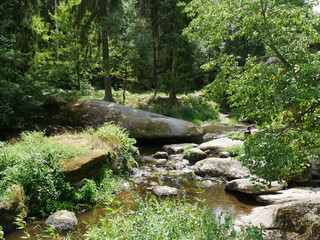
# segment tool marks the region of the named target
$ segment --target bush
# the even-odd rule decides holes
[[[41,104],[40,100],[41,94],[39,90],[30,82],[26,81],[19,83],[15,83],[3,80],[0,83],[0,131],[6,130],[10,130],[23,129],[30,126],[34,125],[35,120],[41,117]]]
[[[133,145],[137,142],[134,138],[129,138],[129,133],[123,128],[121,128],[112,123],[105,123],[104,125],[97,130],[95,134],[102,140],[108,142],[108,144],[112,146],[113,149],[118,148],[119,151],[121,156],[123,156],[123,160],[121,163],[121,168],[126,171],[129,168],[137,164],[133,156],[133,154],[139,154],[138,148]]]
[[[243,146],[230,146],[226,148],[225,151],[229,152],[232,157],[237,156],[239,156],[245,153],[244,148]]]

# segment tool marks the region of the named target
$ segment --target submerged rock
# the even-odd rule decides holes
[[[239,161],[231,159],[232,158],[208,158],[200,161],[195,164],[195,173],[201,176],[205,176],[220,177],[225,177],[229,179],[237,179],[252,175],[251,174],[248,168],[243,167]]]
[[[151,155],[151,157],[158,159],[168,159],[169,158],[169,154],[167,152],[163,152],[159,151],[159,152],[154,153],[156,154]]]
[[[176,195],[179,193],[178,189],[173,187],[166,186],[162,186],[158,185],[159,186],[155,186],[153,189],[154,194],[159,196],[163,196]]]
[[[49,227],[52,226],[54,226],[56,231],[67,231],[74,230],[76,227],[78,222],[76,217],[75,213],[67,211],[68,210],[62,210],[57,212],[56,212],[47,218],[45,222],[45,225]]]
[[[64,125],[68,125],[76,127],[83,127],[87,126],[98,127],[104,123],[113,121],[118,125],[127,129],[132,137],[139,139],[200,139],[204,134],[204,129],[201,127],[193,123],[148,112],[128,107],[115,103],[98,100],[85,100],[65,105],[61,109],[61,123]]]
[[[276,181],[271,182],[271,186],[270,188],[266,185],[261,185],[261,187],[257,186],[257,184],[253,182],[248,179],[237,179],[229,182],[225,185],[225,189],[230,190],[237,191],[249,194],[257,194],[275,192],[281,190],[286,187],[287,187],[287,183],[279,183]]]

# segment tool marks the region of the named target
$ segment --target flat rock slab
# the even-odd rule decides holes
[[[45,225],[51,227],[49,226],[54,226],[57,231],[67,231],[74,230],[76,227],[78,222],[76,217],[75,213],[64,210],[63,210],[56,212],[47,218],[45,222]]]
[[[239,227],[250,226],[259,227],[262,225],[266,228],[275,228],[278,226],[275,222],[277,212],[280,207],[279,205],[271,205],[267,206],[257,207],[252,210],[251,214],[241,216],[235,220],[235,225]]]
[[[243,178],[247,176],[251,176],[250,170],[245,167],[243,167],[239,161],[231,159],[232,158],[207,158],[207,159],[199,161],[195,164],[195,173],[201,176],[224,177],[228,178],[229,179],[236,179]]]
[[[258,201],[264,204],[281,204],[296,201],[310,201],[318,199],[320,199],[320,193],[319,188],[314,189],[310,188],[292,188],[290,189],[278,191],[274,194],[260,195],[256,197]]]
[[[224,187],[228,190],[237,191],[249,194],[255,194],[270,193],[278,191],[283,189],[287,187],[287,183],[279,183],[276,181],[271,182],[271,186],[270,188],[266,185],[262,185],[263,188],[257,188],[256,184],[248,179],[236,179],[229,182]]]
[[[196,139],[201,138],[204,134],[204,129],[201,127],[193,123],[148,112],[133,108],[128,107],[115,103],[98,100],[86,100],[68,104],[61,108],[61,124],[76,127],[83,127],[87,126],[98,127],[107,122],[114,122],[118,125],[127,129],[132,137],[140,139],[160,139],[158,138],[167,139]]]
[[[164,145],[162,148],[162,149],[170,154],[174,154],[181,153],[188,148],[193,148],[198,146],[198,144],[192,143],[181,143],[179,144],[172,144]]]
[[[206,150],[214,151],[218,152],[223,151],[228,147],[237,146],[243,146],[244,142],[240,140],[233,140],[229,138],[218,138],[220,139],[215,139],[201,144],[197,147],[203,151],[208,151]]]
[[[101,167],[105,164],[109,163],[108,151],[107,153],[106,150],[96,149],[82,156],[77,156],[65,161],[61,164],[61,168],[64,169],[65,179],[70,182],[76,182],[80,181],[85,178],[88,178],[97,177],[100,172]]]
[[[165,186],[166,185],[162,186],[158,185],[157,187],[156,185],[153,189],[154,194],[159,196],[163,196],[176,195],[179,193],[178,189],[173,187]]]

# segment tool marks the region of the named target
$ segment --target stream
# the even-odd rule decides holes
[[[191,165],[181,169],[171,169],[167,167],[159,166],[153,161],[144,161],[139,168],[134,168],[129,179],[130,189],[122,192],[117,198],[120,202],[129,192],[134,192],[141,196],[153,195],[152,188],[156,185],[165,185],[179,189],[179,196],[183,195],[187,196],[188,202],[198,201],[195,199],[204,199],[206,204],[217,214],[222,214],[230,211],[235,219],[240,216],[250,214],[253,208],[260,206],[253,197],[251,198],[244,194],[232,192],[227,192],[224,188],[225,182],[219,178],[202,179],[194,174],[192,167]],[[217,138],[225,137],[229,132],[243,132],[246,127],[245,125],[229,125],[218,124],[214,125],[204,125],[207,133],[204,137],[204,141],[208,141]],[[76,236],[82,235],[86,230],[86,225],[96,223],[105,212],[104,208],[99,207],[77,215],[78,219],[78,226],[76,232],[73,233],[73,239],[78,239]],[[28,231],[31,235],[31,239],[39,239],[42,229],[45,229],[44,220],[39,220],[27,224]],[[162,150],[162,145],[157,146],[153,145],[144,145],[138,147],[142,158],[149,159],[152,154]],[[5,240],[17,240],[24,236],[22,230],[11,233],[5,236]]]

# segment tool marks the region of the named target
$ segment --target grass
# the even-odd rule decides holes
[[[237,146],[230,146],[225,149],[225,151],[229,152],[232,157],[237,156],[239,156],[245,153],[244,148],[243,146],[239,146],[235,145]]]
[[[217,216],[207,207],[200,207],[200,204],[190,204],[183,200],[157,200],[155,197],[148,200],[143,200],[136,196],[130,196],[129,201],[132,200],[135,209],[121,212],[114,212],[111,208],[109,214],[102,218],[97,225],[90,226],[86,234],[82,239],[92,240],[103,239],[116,239],[120,240],[131,239],[139,240],[152,239],[156,240],[159,239],[195,239],[200,240],[221,239],[226,239],[230,240],[234,239],[262,239],[263,230],[259,228],[243,228],[241,232],[235,231],[234,224],[230,215],[221,216]]]

